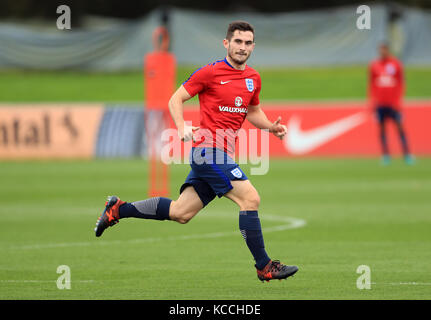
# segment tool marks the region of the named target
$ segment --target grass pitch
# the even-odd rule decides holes
[[[271,257],[299,266],[300,270],[291,280],[260,283],[257,279],[251,255],[238,229],[238,207],[227,199],[216,199],[186,226],[169,221],[126,219],[116,226],[107,230],[101,238],[95,238],[93,230],[107,195],[116,194],[128,202],[147,198],[148,167],[144,160],[44,161],[0,162],[0,299],[325,299],[431,299],[431,158],[421,158],[415,166],[410,167],[398,160],[388,167],[381,167],[376,159],[298,159],[272,160],[269,173],[264,176],[249,176],[263,199],[259,210],[267,251]],[[39,72],[10,71],[0,73],[0,102],[51,102],[55,101],[140,102],[144,101],[142,72],[119,73]],[[366,94],[366,66],[355,67],[265,70],[259,69],[263,82],[262,100],[329,99],[364,99]],[[429,97],[430,68],[407,68],[407,97]],[[176,198],[189,169],[187,165],[172,166],[172,197]],[[356,288],[357,269],[361,264],[371,267],[371,290],[360,290]],[[57,290],[57,268],[67,264],[71,270],[71,290]],[[178,69],[177,84],[183,82],[196,67]]]
[[[144,86],[143,73],[139,71],[114,73],[92,72],[65,71],[0,71],[0,81],[1,85],[0,102],[57,102],[61,101],[76,102],[133,102],[142,103],[144,99]],[[262,81],[261,101],[274,100],[300,100],[365,99],[367,91],[367,65],[359,66],[296,68],[255,68],[261,73]],[[429,85],[431,78],[431,67],[407,67],[405,71],[406,75],[406,98],[425,98],[431,96]],[[184,82],[194,70],[201,66],[180,66],[177,70],[177,86]],[[198,103],[197,96],[191,102]]]
[[[268,175],[250,177],[262,197],[260,214],[267,251],[272,258],[300,266],[299,273],[285,281],[261,282],[257,280],[252,258],[238,229],[238,208],[227,199],[216,199],[188,224],[182,225],[169,221],[126,219],[106,231],[101,238],[95,238],[93,230],[107,195],[115,194],[127,201],[147,198],[147,163],[141,160],[51,161],[0,162],[1,224],[0,229],[0,299],[296,299],[431,299],[431,158],[420,158],[416,166],[408,166],[396,159],[389,167],[381,167],[377,159],[300,159],[272,160]],[[371,290],[359,290],[356,286],[358,265],[368,265],[371,269]],[[189,170],[187,165],[172,166],[172,196],[177,197],[179,187]],[[71,270],[71,289],[59,290],[56,285],[58,265],[68,265]],[[289,217],[306,224],[293,229]]]

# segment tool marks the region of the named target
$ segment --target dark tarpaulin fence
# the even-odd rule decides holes
[[[170,9],[171,50],[176,56],[178,64],[203,65],[225,56],[225,50],[222,44],[228,23],[237,19],[247,20],[255,26],[256,48],[248,63],[253,66],[305,66],[363,64],[367,63],[376,56],[376,49],[379,43],[395,34],[395,46],[400,57],[408,65],[431,65],[431,13],[425,10],[402,8],[403,13],[395,28],[388,28],[388,8],[381,5],[371,6],[371,30],[359,30],[356,26],[356,6],[352,6],[303,12],[266,14],[260,13],[215,13],[191,10]],[[143,18],[131,21],[108,18],[86,18],[86,27],[69,30],[57,30],[55,20],[49,28],[40,28],[4,22],[0,22],[0,68],[53,69],[74,68],[72,69],[109,71],[122,70],[138,70],[142,68],[143,56],[152,50],[151,36],[153,29],[159,25],[160,11],[155,10]]]

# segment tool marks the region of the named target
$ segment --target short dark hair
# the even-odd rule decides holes
[[[243,21],[237,20],[239,21],[234,21],[229,24],[226,36],[226,39],[229,40],[231,39],[233,35],[236,30],[243,31],[251,31],[253,34],[253,42],[254,40],[254,29],[252,25],[245,21]]]
[[[390,43],[388,42],[390,41],[384,40],[380,42],[379,47],[385,47],[389,49],[390,47]]]

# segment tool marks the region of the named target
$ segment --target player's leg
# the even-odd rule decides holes
[[[144,219],[167,220],[172,220],[184,224],[191,220],[203,207],[202,202],[193,187],[189,186],[182,192],[177,200],[172,200],[165,198],[157,197],[125,204],[121,205],[119,209],[119,219],[132,217]]]
[[[283,265],[278,261],[271,261],[265,251],[263,239],[258,212],[260,200],[259,195],[244,173],[235,161],[222,150],[215,148],[194,148],[191,153],[192,157],[191,167],[196,179],[192,180],[188,179],[193,185],[197,191],[204,205],[216,196],[220,197],[224,196],[232,200],[237,203],[240,209],[239,219],[241,232],[256,262],[256,267],[258,270],[258,276],[260,280],[283,279],[294,274],[298,269],[294,266],[291,267]]]
[[[225,196],[236,203],[239,207],[239,227],[245,241],[256,262],[255,266],[257,270],[259,280],[284,279],[296,273],[298,269],[296,266],[288,266],[281,264],[279,260],[272,261],[267,254],[265,250],[264,241],[258,212],[260,201],[260,197],[257,191],[249,180],[235,180],[231,182],[233,188]]]
[[[169,219],[169,210],[172,200],[164,197],[156,197],[132,203],[128,203],[119,199],[117,196],[110,196],[105,204],[105,208],[101,215],[97,221],[95,231],[96,237],[100,237],[105,229],[118,223],[120,219],[125,218],[133,217],[149,219],[164,220]]]
[[[181,193],[177,201],[162,197],[155,197],[144,200],[129,203],[122,201],[116,196],[110,197],[105,206],[105,210],[97,221],[95,231],[98,238],[107,227],[117,224],[121,218],[135,218],[159,220],[170,220],[178,222],[182,224],[186,223],[192,219],[203,207],[203,203],[193,187],[187,186]]]
[[[184,224],[190,221],[204,206],[204,205],[199,196],[195,190],[193,186],[187,186],[176,201],[172,201],[170,208],[169,219]]]
[[[180,196],[176,201],[163,197],[155,197],[144,200],[129,203],[122,201],[116,196],[109,197],[106,203],[105,208],[96,224],[95,232],[97,237],[101,236],[104,230],[110,226],[117,224],[121,218],[136,218],[160,220],[172,220],[183,224],[189,221],[204,207],[215,198],[216,194],[208,183],[206,182],[192,169],[180,189]]]
[[[387,165],[390,163],[390,159],[388,146],[387,141],[386,130],[385,125],[387,116],[388,108],[386,107],[378,107],[376,111],[377,118],[379,127],[379,137],[381,146],[382,154],[382,163],[383,165]]]
[[[381,121],[383,122],[379,123],[379,133],[382,151],[382,162],[384,165],[388,165],[390,162],[390,158],[389,151],[387,143],[387,138],[385,125],[385,121]]]
[[[225,197],[235,202],[239,207],[239,225],[240,231],[244,238],[255,260],[257,269],[263,269],[271,259],[270,259],[265,250],[264,242],[261,227],[260,220],[258,216],[258,212],[260,201],[259,194],[249,180],[237,180],[231,182],[233,189],[226,193]]]
[[[406,163],[408,164],[412,164],[414,163],[414,159],[413,157],[410,153],[404,128],[402,122],[402,117],[400,112],[396,110],[393,110],[392,118],[393,118],[396,124],[398,130],[399,138],[401,143],[403,155]]]
[[[257,191],[254,187],[249,180],[235,180],[231,182],[233,189],[228,192],[224,196],[233,201],[238,205],[240,210],[243,211],[249,210],[256,211],[259,209],[260,201],[260,197]]]

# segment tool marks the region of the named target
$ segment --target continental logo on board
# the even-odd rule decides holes
[[[0,158],[5,159],[28,158],[89,158],[93,157],[99,127],[103,113],[103,105],[51,105],[47,107],[34,106],[10,105],[0,107]]]

